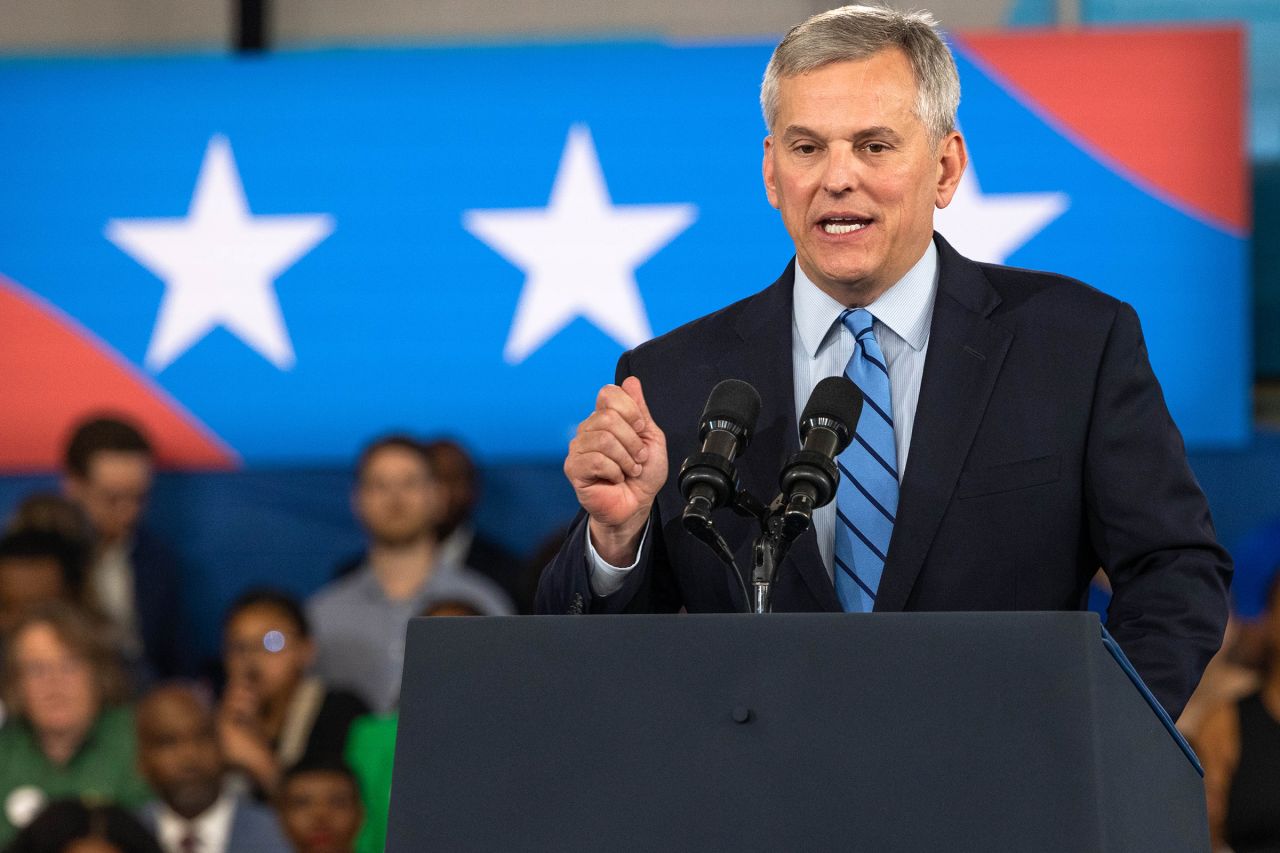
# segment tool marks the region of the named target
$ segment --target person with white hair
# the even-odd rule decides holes
[[[578,613],[741,611],[748,603],[717,557],[682,527],[685,499],[672,475],[699,446],[699,418],[712,387],[728,377],[748,381],[762,398],[748,453],[736,463],[742,487],[766,501],[778,491],[778,464],[800,448],[799,416],[820,380],[844,374],[856,384],[864,404],[838,461],[839,485],[778,566],[771,604],[778,611],[1079,610],[1099,565],[1114,587],[1107,626],[1164,707],[1176,718],[1222,638],[1231,568],[1149,362],[1138,320],[1131,306],[1062,276],[973,262],[934,231],[934,211],[950,204],[968,162],[967,147],[955,121],[961,89],[954,60],[931,15],[873,6],[847,6],[818,14],[792,29],[775,48],[759,94],[766,126],[762,170],[766,195],[792,239],[796,255],[771,287],[626,352],[569,446],[564,469],[583,510],[539,586],[539,612]],[[743,566],[750,566],[755,521],[724,512],[715,523]]]

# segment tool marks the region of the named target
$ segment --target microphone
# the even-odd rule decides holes
[[[758,418],[761,402],[758,392],[748,383],[734,379],[727,379],[717,384],[711,391],[700,420],[699,437],[702,444],[701,451],[690,456],[684,461],[678,476],[679,489],[686,502],[683,518],[684,527],[697,535],[710,526],[710,515],[713,510],[731,503],[738,492],[738,478],[733,463],[734,458],[746,449]]]
[[[800,421],[802,448],[790,458],[780,474],[784,510],[782,538],[787,541],[795,539],[810,525],[814,509],[826,505],[834,497],[839,479],[839,471],[835,459],[851,442],[863,405],[863,397],[856,385],[843,374],[822,379],[814,389],[806,405]]]

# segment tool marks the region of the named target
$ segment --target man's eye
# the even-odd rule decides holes
[[[814,144],[802,143],[795,146],[793,150],[797,153],[804,155],[808,155],[813,153],[818,149]]]
[[[889,146],[881,142],[869,142],[864,147],[869,153],[876,154],[882,153],[889,150]]]

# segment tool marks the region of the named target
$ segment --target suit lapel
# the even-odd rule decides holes
[[[939,282],[907,467],[900,488],[898,514],[875,605],[875,611],[900,611],[905,607],[962,470],[1012,338],[1010,330],[987,319],[1001,300],[978,265],[959,255],[940,236],[935,238],[939,249]]]
[[[763,501],[770,501],[779,491],[778,475],[786,459],[799,448],[792,359],[794,260],[774,284],[746,306],[735,325],[738,340],[726,349],[719,361],[719,375],[741,379],[764,391],[756,432],[747,450],[752,463],[739,466],[741,486]],[[817,602],[826,610],[840,610],[840,605],[821,558],[814,532],[811,526],[793,545],[778,571],[798,573]],[[750,548],[743,570],[750,572]]]

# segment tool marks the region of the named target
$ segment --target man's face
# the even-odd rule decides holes
[[[934,208],[948,205],[966,162],[960,134],[953,133],[934,146],[923,123],[913,114],[917,88],[909,60],[901,50],[890,47],[866,59],[837,62],[780,81],[777,115],[772,135],[766,138],[763,171],[769,202],[778,209],[796,248],[798,262],[813,282],[843,305],[867,305],[900,279],[922,256],[932,235]]]
[[[391,545],[409,544],[433,528],[441,512],[442,495],[425,462],[419,454],[405,448],[390,446],[379,450],[365,463],[353,500],[356,514],[375,543]]]
[[[220,794],[223,767],[212,715],[196,698],[179,689],[173,688],[156,693],[144,700],[138,711],[138,761],[140,769],[150,785],[175,812],[188,819],[194,818],[210,807]]]
[[[100,451],[91,456],[85,477],[69,476],[65,484],[69,496],[81,506],[101,541],[107,544],[115,544],[134,530],[145,506],[152,482],[152,462],[147,454],[129,451]]]
[[[357,792],[349,779],[341,773],[317,770],[297,774],[286,783],[279,796],[279,810],[283,826],[295,849],[301,853],[346,853],[350,851],[362,821],[363,811]]]
[[[36,556],[24,557],[12,556],[0,559],[0,635],[8,633],[24,615],[39,605],[53,601],[69,599],[69,591],[66,587],[61,564],[56,557]]]

